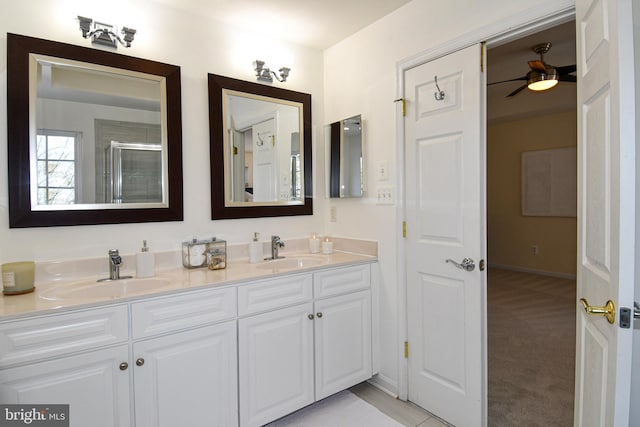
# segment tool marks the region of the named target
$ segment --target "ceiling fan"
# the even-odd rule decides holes
[[[526,88],[535,91],[542,91],[550,89],[557,85],[558,81],[571,82],[576,82],[576,76],[570,74],[576,71],[576,64],[557,67],[547,64],[544,60],[544,56],[550,49],[552,44],[548,42],[533,46],[532,49],[536,54],[540,55],[540,60],[528,61],[530,71],[524,76],[512,79],[490,83],[489,85],[499,84],[514,81],[525,81],[527,82],[506,96],[509,97],[514,96]]]

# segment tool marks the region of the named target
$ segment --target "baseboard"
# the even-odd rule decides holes
[[[516,266],[507,265],[499,264],[489,263],[489,268],[495,268],[514,271],[522,272],[541,275],[559,278],[572,280],[576,280],[576,275],[572,274],[534,269]]]
[[[397,392],[398,388],[397,383],[382,374],[378,374],[371,378],[368,383],[387,394],[395,398],[398,398],[398,394]]]

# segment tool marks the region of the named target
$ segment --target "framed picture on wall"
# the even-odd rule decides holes
[[[521,181],[522,189],[521,194],[522,216],[545,216],[576,217],[577,207],[577,158],[576,146],[564,148],[523,152],[521,166],[522,176]]]

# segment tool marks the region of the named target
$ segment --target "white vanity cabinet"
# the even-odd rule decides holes
[[[315,399],[320,400],[372,377],[371,330],[371,293],[367,290],[326,299],[315,302],[315,317],[314,326],[315,348]]]
[[[0,371],[0,403],[48,404],[70,404],[70,426],[75,427],[95,426],[100,427],[126,426],[130,425],[130,407],[129,374],[127,370],[120,370],[119,365],[128,359],[128,344],[26,365]]]
[[[178,426],[234,426],[238,424],[237,405],[237,350],[236,327],[237,307],[235,286],[148,299],[130,304],[84,310],[0,323],[0,401],[4,403],[70,403],[70,423],[71,427],[104,426],[168,427]]]
[[[70,426],[135,427],[261,426],[373,376],[372,318],[375,314],[372,303],[371,264],[366,263],[272,276],[266,279],[250,280],[123,302],[16,319],[0,320],[0,402],[23,404],[70,404]]]
[[[238,422],[237,407],[237,375],[236,288],[230,287],[148,300],[131,305],[133,346],[132,350],[135,415],[135,427],[214,426],[236,426]]]
[[[128,364],[129,354],[127,305],[110,307],[44,316],[0,323],[0,402],[21,404],[70,404],[70,425],[74,427],[95,426],[130,426],[130,393]]]
[[[253,283],[238,288],[239,308],[238,335],[239,341],[239,370],[240,426],[260,426],[372,377],[372,336],[370,268],[368,264],[325,270],[313,274],[295,275]]]

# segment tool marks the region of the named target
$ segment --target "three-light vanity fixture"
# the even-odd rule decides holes
[[[128,27],[122,27],[121,33],[123,37],[118,34],[118,27],[109,24],[98,22],[86,17],[78,16],[82,37],[86,39],[91,38],[92,43],[99,44],[111,47],[116,48],[118,43],[125,47],[131,47],[131,42],[133,41],[136,30]]]

